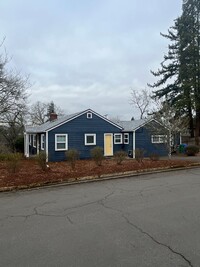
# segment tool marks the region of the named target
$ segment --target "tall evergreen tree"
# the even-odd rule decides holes
[[[185,2],[183,6],[183,14],[189,18],[190,18],[190,29],[189,29],[191,33],[191,54],[192,52],[191,58],[191,62],[190,66],[191,74],[192,87],[194,92],[194,99],[196,118],[196,137],[200,135],[200,2],[196,0],[190,1],[192,0],[185,1]]]
[[[190,124],[191,136],[193,135],[193,116],[194,110],[196,115],[196,136],[200,135],[200,35],[200,0],[185,0],[183,3],[183,8],[182,15],[175,20],[174,26],[170,28],[167,35],[162,35],[170,40],[171,43],[168,48],[168,53],[165,55],[164,60],[161,64],[161,68],[156,72],[151,71],[153,75],[160,78],[157,82],[150,86],[154,88],[160,88],[155,93],[155,97],[164,98],[172,105],[176,107],[180,114],[186,114],[189,119]]]

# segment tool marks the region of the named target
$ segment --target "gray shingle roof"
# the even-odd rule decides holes
[[[25,131],[28,133],[41,133],[49,130],[54,127],[58,126],[63,123],[67,122],[67,121],[88,111],[91,111],[95,113],[95,112],[89,109],[87,110],[86,110],[69,115],[63,116],[54,121],[50,121],[38,126],[25,126]],[[141,120],[125,121],[110,121],[110,123],[114,123],[116,126],[124,128],[121,130],[128,132],[133,131],[147,123],[150,120],[144,119],[139,119]]]
[[[28,133],[41,133],[47,131],[68,121],[71,119],[75,118],[75,117],[83,114],[87,112],[92,112],[97,115],[101,117],[110,123],[115,125],[116,127],[121,128],[123,127],[118,123],[114,122],[113,122],[104,117],[90,109],[88,109],[83,111],[69,115],[63,116],[59,118],[56,120],[50,122],[50,121],[38,126],[25,126],[25,132]]]
[[[70,115],[66,115],[61,117],[56,120],[52,121],[49,121],[41,125],[37,126],[25,126],[25,131],[28,133],[39,133],[44,132],[64,122],[69,120],[78,115],[83,113],[83,111],[81,112],[75,113]]]
[[[117,122],[119,125],[123,127],[123,131],[128,131],[126,132],[133,131],[138,128],[140,127],[148,122],[148,120],[144,119],[139,119],[141,120],[125,121],[119,121]]]

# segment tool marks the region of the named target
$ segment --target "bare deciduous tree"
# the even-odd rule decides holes
[[[145,89],[140,90],[132,89],[131,91],[131,95],[130,104],[138,110],[139,110],[140,114],[140,119],[147,117],[150,107],[152,103],[152,99],[149,90]]]
[[[5,117],[7,122],[1,127],[0,132],[4,138],[4,140],[5,140],[9,150],[12,152],[16,152],[16,142],[18,139],[19,138],[23,138],[24,122],[24,118],[25,114],[24,114],[20,111],[16,111],[15,114],[10,114],[8,113]]]
[[[180,114],[177,114],[177,110],[176,109],[172,107],[166,102],[157,101],[157,105],[156,110],[152,111],[152,116],[156,121],[160,123],[161,127],[157,127],[159,126],[151,124],[151,128],[152,132],[156,135],[161,135],[164,143],[168,152],[168,155],[170,159],[171,157],[172,147],[176,144],[176,140],[175,142],[176,137],[180,138],[180,134],[188,130],[188,118],[180,116]]]
[[[15,73],[12,71],[7,71],[6,66],[8,62],[8,61],[7,57],[0,56],[0,123],[5,123],[6,118],[7,114],[14,114],[18,109],[18,111],[23,110],[26,106],[26,101],[28,96],[27,92],[28,84],[28,77],[22,77],[19,73]]]
[[[63,110],[52,102],[48,103],[44,103],[44,102],[37,101],[36,103],[32,104],[32,106],[30,108],[29,115],[30,119],[30,123],[33,125],[40,125],[48,121],[50,116],[50,113],[53,112],[57,113],[58,116],[62,116],[64,112],[63,111]]]
[[[29,77],[22,77],[19,73],[12,70],[8,71],[8,66],[9,60],[5,51],[4,53],[0,54],[0,121],[1,129],[0,133],[4,138],[8,147],[13,151],[14,149],[14,144],[19,135],[23,134],[23,121],[26,110],[27,105],[27,101],[28,95],[27,90],[29,86]],[[3,41],[0,46],[2,48]]]

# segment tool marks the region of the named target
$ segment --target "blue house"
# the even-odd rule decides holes
[[[104,156],[113,156],[116,151],[122,150],[126,151],[128,155],[134,158],[136,149],[143,149],[146,157],[153,153],[157,153],[159,155],[167,155],[166,147],[164,143],[163,135],[153,134],[148,125],[157,123],[158,128],[162,126],[153,120],[148,121],[146,120],[122,121],[114,122],[90,109],[70,115],[57,118],[57,114],[51,114],[50,121],[38,126],[31,127],[26,125],[25,130],[24,137],[25,143],[25,156],[28,157],[35,155],[42,151],[46,152],[48,161],[62,161],[66,158],[65,154],[66,150],[75,149],[79,151],[81,160],[82,159],[90,158],[90,150],[96,146],[102,147],[104,152]]]

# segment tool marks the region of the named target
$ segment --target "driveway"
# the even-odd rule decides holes
[[[150,266],[155,267],[200,266],[200,169],[193,169],[184,171],[164,173],[138,177],[69,186],[12,193],[0,193],[0,266],[62,266],[109,267]]]

